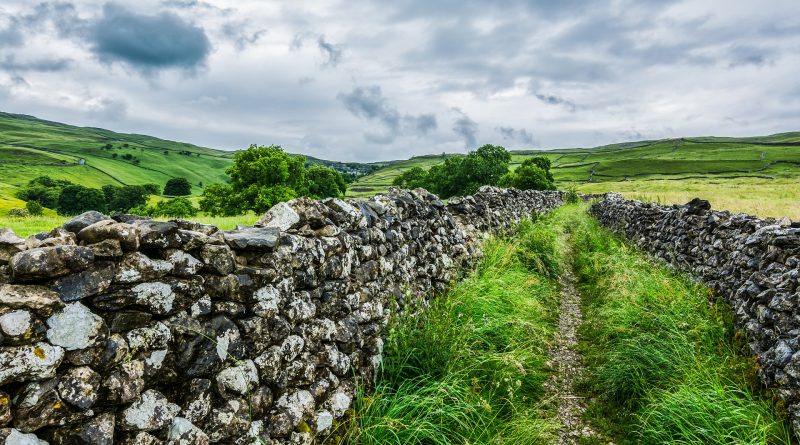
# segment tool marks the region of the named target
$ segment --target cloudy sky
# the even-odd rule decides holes
[[[800,130],[800,2],[796,0],[496,0],[428,0],[362,1],[354,0],[232,1],[168,0],[43,2],[4,0],[0,6],[0,110],[82,125],[148,134],[223,149],[244,148],[251,143],[283,145],[287,150],[329,159],[370,161],[403,158],[416,154],[465,151],[488,142],[514,149],[591,146],[628,140],[695,135],[757,135]]]

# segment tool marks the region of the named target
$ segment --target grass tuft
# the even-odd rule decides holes
[[[555,427],[544,408],[542,384],[549,374],[546,368],[547,348],[555,330],[558,289],[551,277],[558,272],[560,234],[549,216],[538,222],[521,224],[518,233],[510,238],[493,238],[483,248],[484,256],[476,271],[443,296],[433,301],[426,310],[398,317],[391,326],[385,349],[384,365],[373,395],[360,394],[357,398],[355,425],[351,432],[350,442],[362,444],[526,444],[549,443]]]
[[[752,364],[735,345],[731,310],[726,304],[709,299],[708,290],[633,251],[588,217],[579,217],[573,224],[576,229],[576,266],[584,296],[586,322],[581,332],[583,353],[592,372],[585,383],[586,389],[594,397],[589,412],[595,424],[602,426],[621,443],[662,444],[791,444],[787,423],[776,415],[775,407],[752,389]]]

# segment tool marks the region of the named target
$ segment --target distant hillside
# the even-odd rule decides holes
[[[512,169],[530,156],[546,156],[552,161],[554,177],[560,187],[592,183],[609,183],[623,181],[646,181],[661,180],[753,178],[770,179],[800,178],[800,131],[766,136],[742,138],[712,137],[698,137],[630,142],[590,148],[512,151]],[[386,190],[401,172],[416,166],[426,169],[443,161],[446,157],[455,155],[429,155],[396,162],[360,179],[352,184],[349,192],[350,196],[367,196]]]
[[[30,116],[0,112],[0,210],[23,205],[14,197],[14,190],[34,177],[47,175],[92,187],[100,187],[107,184],[124,185],[154,183],[162,186],[171,177],[186,177],[192,185],[194,194],[200,194],[204,185],[226,181],[225,168],[230,165],[234,152],[219,150],[142,135],[119,133],[97,128],[75,126],[43,120]],[[358,177],[373,172],[384,164],[343,163],[308,157],[309,163],[323,164]]]

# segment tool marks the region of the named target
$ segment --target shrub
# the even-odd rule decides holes
[[[346,191],[346,184],[341,174],[335,170],[321,165],[313,165],[307,168],[306,174],[308,183],[308,192],[310,197],[316,198],[339,197],[343,196]]]
[[[187,179],[180,177],[172,178],[167,181],[164,188],[163,194],[169,196],[185,196],[191,194],[191,186]]]
[[[159,216],[180,218],[193,217],[197,215],[198,209],[193,205],[189,199],[181,197],[160,201],[153,206],[142,206],[131,209],[131,213],[146,216],[157,217]]]
[[[30,215],[35,216],[39,216],[43,215],[43,212],[44,208],[39,202],[35,201],[28,201],[26,204],[26,209]]]
[[[146,205],[149,193],[145,187],[137,185],[120,187],[116,186],[108,185],[102,188],[107,204],[107,210],[113,212],[127,212],[132,208]]]
[[[506,187],[512,187],[524,190],[555,190],[554,181],[550,169],[550,160],[544,157],[533,157],[525,160],[515,171],[507,173],[499,183]]]
[[[79,185],[69,185],[63,189],[59,196],[56,208],[59,214],[64,215],[76,215],[91,210],[106,212],[106,199],[104,193],[98,189],[89,188]]]
[[[28,210],[24,208],[12,208],[7,211],[7,216],[11,218],[26,218],[30,216],[31,216]]]
[[[25,201],[36,201],[45,207],[50,208],[56,208],[61,190],[65,187],[74,184],[65,180],[57,180],[47,176],[40,176],[29,181],[27,185],[19,189],[15,194],[16,197]]]

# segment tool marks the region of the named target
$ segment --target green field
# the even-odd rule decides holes
[[[586,193],[620,191],[628,197],[664,203],[683,203],[697,196],[710,200],[715,208],[766,216],[800,218],[800,131],[763,137],[741,138],[702,137],[634,142],[597,147],[512,152],[512,169],[531,156],[545,156],[551,159],[557,186],[562,189],[573,188]],[[162,186],[171,177],[186,177],[192,185],[193,201],[197,199],[204,185],[226,181],[225,169],[231,162],[234,153],[142,135],[118,133],[96,128],[74,126],[42,120],[29,116],[0,112],[0,226],[9,226],[23,236],[53,227],[65,219],[50,211],[42,218],[11,219],[4,216],[9,209],[25,205],[14,195],[18,188],[37,176],[46,175],[91,187],[155,183]],[[372,172],[349,186],[347,197],[368,197],[387,190],[395,178],[404,171],[416,166],[427,169],[456,154],[436,154],[371,164],[334,162],[309,158],[309,162],[320,163],[354,174]],[[256,215],[222,219],[201,216],[197,219],[219,222],[225,228],[254,222]]]
[[[800,179],[800,133],[785,133],[765,137],[749,138],[686,138],[616,144],[589,149],[581,148],[546,151],[512,151],[512,169],[531,156],[547,156],[553,163],[553,173],[559,188],[576,188],[579,192],[594,193],[618,191],[630,197],[665,203],[683,203],[697,196],[710,200],[715,208],[751,213],[761,216],[786,216],[800,220],[800,191],[796,185]],[[348,196],[357,197],[369,196],[387,189],[395,178],[404,171],[416,166],[426,169],[444,161],[442,155],[416,157],[392,164],[370,175],[364,176],[351,186]]]

